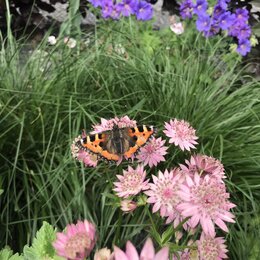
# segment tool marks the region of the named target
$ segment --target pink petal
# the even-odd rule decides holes
[[[158,251],[153,260],[168,260],[169,252],[169,248],[167,247],[162,248],[160,251]]]
[[[129,260],[139,260],[139,257],[135,247],[133,245],[129,240],[126,245],[126,254]]]
[[[201,225],[204,232],[206,234],[213,238],[215,237],[215,230],[214,225],[211,219],[209,218],[202,217],[200,220]]]
[[[216,225],[218,225],[223,231],[228,232],[228,228],[224,222],[225,221],[223,221],[219,218],[215,221]]]
[[[154,248],[151,238],[148,238],[145,243],[142,250],[140,255],[140,259],[153,259],[155,254]]]
[[[130,260],[123,251],[119,248],[115,246],[114,247],[114,254],[115,260]]]

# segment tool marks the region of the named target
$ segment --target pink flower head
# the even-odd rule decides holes
[[[125,116],[120,118],[116,117],[108,120],[107,119],[101,118],[101,124],[93,125],[93,129],[95,129],[91,132],[92,134],[99,133],[105,131],[112,130],[115,125],[119,126],[117,127],[119,128],[132,127],[137,127],[136,122],[135,120],[131,120],[128,116]]]
[[[66,227],[66,233],[58,232],[56,240],[53,245],[56,250],[58,255],[70,259],[77,260],[81,260],[85,259],[89,255],[93,248],[95,244],[95,229],[94,225],[86,220],[82,221],[78,221],[77,224],[71,224]]]
[[[235,223],[234,219],[233,221],[234,215],[228,211],[236,205],[228,201],[229,197],[229,193],[226,192],[226,188],[224,183],[218,181],[214,178],[210,178],[209,176],[202,177],[197,173],[195,173],[193,178],[186,176],[186,185],[180,185],[179,197],[185,201],[181,203],[176,207],[181,213],[183,217],[191,217],[188,222],[191,227],[194,228],[200,223],[202,227],[203,232],[207,235],[211,237],[215,237],[215,230],[214,223],[227,233],[228,229],[224,221]]]
[[[221,179],[226,178],[223,164],[218,160],[212,157],[198,154],[198,155],[192,155],[190,161],[186,160],[185,161],[187,165],[188,166],[182,165],[180,165],[181,169],[192,177],[195,173],[195,172],[202,176],[210,175],[210,177],[214,177],[218,180],[223,180]]]
[[[115,182],[113,183],[117,187],[113,189],[117,194],[119,197],[128,198],[126,197],[137,195],[140,191],[145,190],[149,188],[148,184],[148,180],[145,181],[146,173],[142,165],[138,165],[136,169],[131,168],[133,167],[128,166],[128,170],[127,171],[123,170],[123,175],[116,175],[119,180],[119,182]]]
[[[133,244],[129,241],[127,242],[126,246],[126,250],[125,252],[115,246],[114,249],[114,254],[115,260],[168,260],[169,252],[169,251],[168,247],[165,247],[155,254],[155,251],[152,240],[148,238],[145,243],[142,250],[141,249],[140,257],[136,249]]]
[[[149,164],[149,167],[156,166],[157,166],[158,163],[162,161],[165,161],[164,155],[166,155],[167,154],[166,149],[167,151],[168,147],[164,146],[165,142],[161,137],[156,139],[157,138],[152,137],[150,141],[144,146],[140,148],[140,151],[138,155],[137,154],[137,159],[145,165]]]
[[[80,136],[76,138],[75,138],[71,146],[71,148],[72,156],[80,161],[82,161],[86,166],[95,167],[96,167],[98,162],[98,158],[96,154],[93,154],[84,150],[79,148],[76,144],[81,138],[81,136]]]
[[[150,189],[144,192],[144,193],[150,197],[147,200],[148,203],[154,204],[152,209],[153,213],[159,210],[162,217],[169,217],[170,221],[167,222],[175,221],[174,226],[178,225],[180,221],[180,215],[176,207],[181,201],[180,197],[178,194],[180,187],[181,182],[182,183],[183,179],[177,168],[169,172],[166,169],[164,173],[159,171],[158,177],[152,175],[153,183],[150,183]]]
[[[120,204],[121,204],[121,210],[127,213],[134,211],[137,207],[137,203],[131,200],[124,199],[126,200],[122,200]]]
[[[190,151],[190,148],[194,148],[198,141],[194,141],[198,139],[198,138],[195,134],[195,129],[191,127],[189,123],[183,120],[180,121],[176,119],[172,120],[172,118],[169,123],[165,122],[165,130],[163,131],[167,137],[170,137],[169,143],[174,143],[175,146],[179,146],[182,151],[186,150]]]
[[[217,237],[213,238],[209,237],[202,233],[200,240],[197,241],[199,255],[199,259],[203,260],[214,259],[215,259],[219,260],[224,259],[229,257],[225,254],[228,252],[227,248],[225,244],[225,241],[223,237]]]

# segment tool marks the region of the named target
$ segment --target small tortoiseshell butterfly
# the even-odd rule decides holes
[[[95,154],[99,157],[103,158],[109,161],[118,161],[122,158],[130,159],[132,156],[138,152],[139,148],[146,144],[149,139],[155,132],[155,128],[152,126],[148,126],[144,125],[135,127],[130,127],[120,128],[116,125],[114,125],[113,129],[99,133],[86,135],[80,140],[75,144],[80,148],[78,149],[83,149]]]

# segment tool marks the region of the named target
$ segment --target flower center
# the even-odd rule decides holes
[[[202,244],[200,252],[204,259],[217,259],[218,257],[218,251],[219,251],[216,242],[215,244],[213,239],[212,241],[210,240],[204,240],[202,243]]]
[[[164,192],[162,192],[164,197],[168,199],[172,197],[173,196],[173,192],[172,189],[166,188],[166,189],[162,191]]]
[[[68,257],[72,259],[74,259],[79,255],[83,257],[86,257],[86,252],[88,248],[89,248],[91,244],[91,240],[87,237],[87,235],[83,233],[79,233],[70,238],[67,243],[65,248],[65,252]]]
[[[139,187],[140,182],[141,184],[142,178],[141,180],[142,176],[139,174],[134,172],[134,173],[129,174],[125,176],[124,183],[124,187],[128,190],[134,190]]]

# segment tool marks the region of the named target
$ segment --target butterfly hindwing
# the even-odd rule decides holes
[[[130,147],[128,151],[126,151],[124,155],[128,158],[129,158],[139,150],[139,148],[146,144],[147,142],[150,138],[155,132],[154,128],[155,127],[151,126],[141,125],[143,126],[138,126],[133,128],[129,128],[128,132],[129,138],[130,136],[135,144],[134,146]]]

